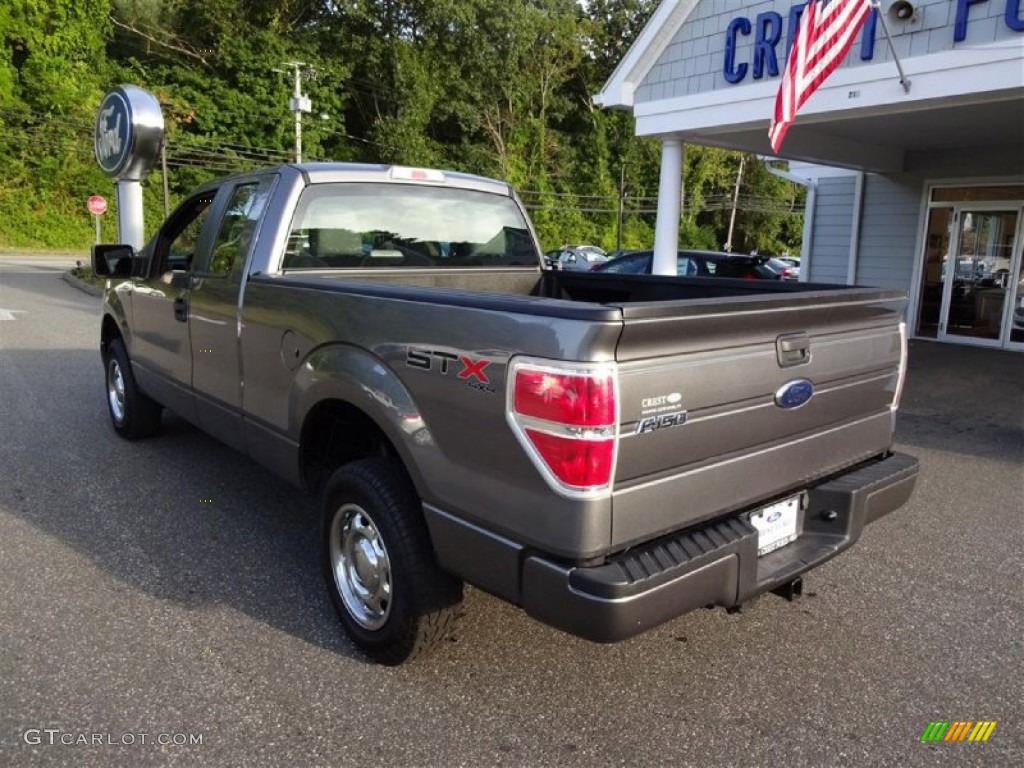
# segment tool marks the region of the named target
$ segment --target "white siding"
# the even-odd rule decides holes
[[[813,282],[846,283],[852,225],[852,213],[854,201],[855,179],[851,177],[826,178],[819,180],[811,248],[804,251],[809,253],[810,272],[808,279]]]
[[[1024,179],[1024,158],[1012,149],[998,146],[910,153],[907,173],[890,175],[868,174],[865,179],[859,247],[856,270],[856,284],[914,291],[913,274],[921,245],[918,241],[922,203],[927,181],[955,182],[962,177],[966,185],[982,185],[999,181],[1021,183]],[[818,178],[817,202],[810,258],[809,280],[821,282],[846,282],[852,229],[855,181],[855,172],[804,165],[795,166],[796,174]]]
[[[792,7],[801,4],[790,0],[700,0],[636,90],[635,100],[637,104],[724,89],[736,89],[772,78],[766,71],[759,80],[754,78],[753,61],[759,14],[776,13],[781,24],[780,39],[774,49],[780,73],[784,71]],[[909,22],[890,22],[894,45],[901,59],[907,61],[919,56],[946,51],[1012,41],[1022,34],[1011,29],[1005,20],[1006,0],[974,3],[969,6],[965,39],[961,42],[953,42],[958,3],[954,0],[914,0],[916,18]],[[750,33],[736,35],[735,67],[746,67],[746,74],[738,84],[728,83],[723,74],[729,23],[739,17],[747,18],[752,28]],[[842,67],[857,67],[892,59],[881,25],[874,27],[874,46],[870,60],[862,60],[864,32],[860,32]]]
[[[907,290],[911,283],[916,252],[917,228],[920,213],[923,185],[920,181],[902,176],[890,177],[871,174],[866,177],[863,200],[863,212],[857,268],[856,284]]]

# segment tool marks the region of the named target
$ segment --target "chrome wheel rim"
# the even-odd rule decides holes
[[[329,535],[331,566],[335,585],[349,615],[361,626],[369,630],[379,630],[386,622],[391,611],[392,592],[390,560],[378,529],[369,514],[359,505],[349,503],[341,506],[334,514]]]
[[[125,413],[125,393],[124,378],[121,369],[117,360],[113,358],[108,363],[107,385],[109,406],[115,423],[120,424],[124,421]]]

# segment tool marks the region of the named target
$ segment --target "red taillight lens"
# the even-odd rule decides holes
[[[534,369],[519,369],[516,374],[514,388],[514,411],[521,415],[574,426],[608,426],[615,424],[615,407],[614,382],[610,373],[596,376],[554,372]]]
[[[617,449],[617,386],[615,364],[593,365],[520,360],[513,363],[508,402],[509,423],[534,463],[553,488],[565,495],[606,493],[611,485]]]
[[[615,439],[588,440],[558,436],[527,428],[526,433],[549,469],[564,484],[580,488],[604,486],[610,482],[615,452]]]

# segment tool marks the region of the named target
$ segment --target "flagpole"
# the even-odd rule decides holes
[[[900,83],[906,93],[910,92],[911,81],[906,77],[899,57],[895,49],[893,41],[884,14],[881,9],[881,4],[880,0],[872,0],[871,4],[875,10],[878,19],[881,23],[888,45],[890,51],[892,55],[898,71]]]

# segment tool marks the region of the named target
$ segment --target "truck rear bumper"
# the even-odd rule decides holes
[[[758,535],[745,513],[670,535],[636,547],[597,567],[573,567],[535,554],[521,558],[519,603],[530,615],[564,631],[597,642],[612,642],[628,638],[706,604],[730,607],[790,581],[848,548],[859,538],[864,526],[900,507],[909,499],[918,475],[918,459],[904,454],[894,454],[809,488],[801,535],[791,544],[758,558]]]

